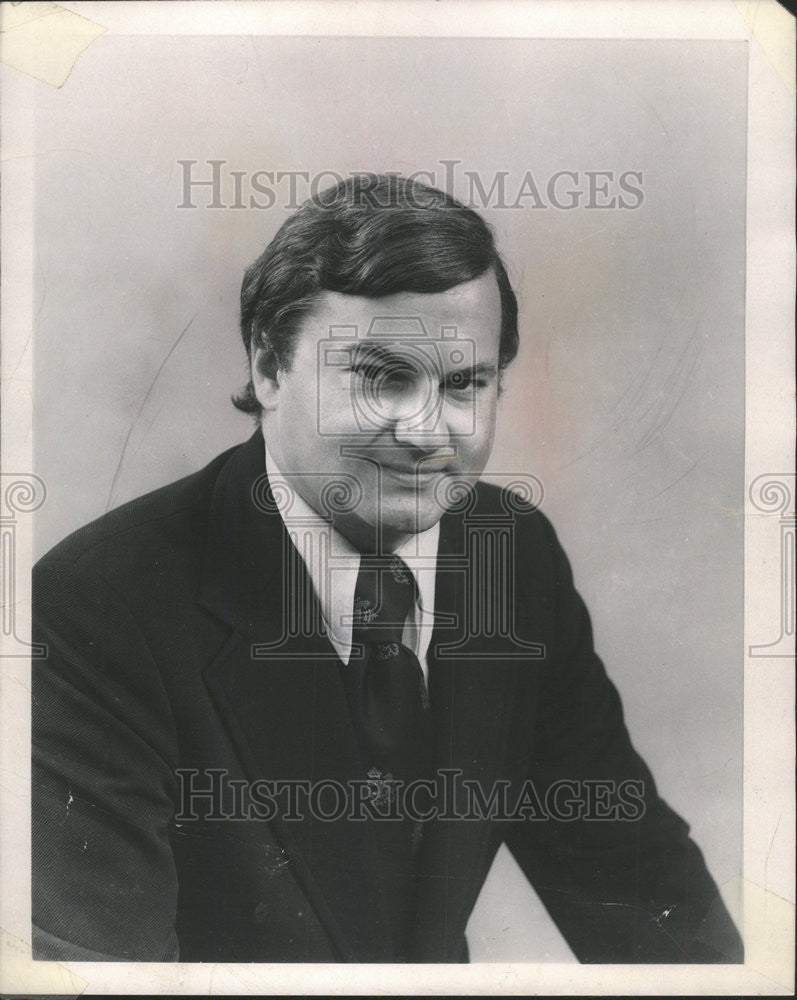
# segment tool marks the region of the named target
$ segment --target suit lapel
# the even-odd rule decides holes
[[[232,457],[227,473],[219,478],[213,499],[200,602],[234,626],[229,642],[206,671],[206,682],[251,781],[336,783],[345,790],[347,780],[363,778],[355,735],[340,675],[340,661],[322,631],[320,610],[302,560],[296,554],[268,490],[264,471],[263,442],[259,433]],[[291,819],[286,813],[288,790],[279,800],[281,815],[271,824],[291,859],[304,890],[345,961],[390,961],[392,942],[373,839],[368,824],[337,818],[312,817],[311,803],[300,792]],[[330,783],[319,802],[326,815],[335,815],[336,794]],[[289,602],[302,594],[303,607]]]
[[[442,518],[435,601],[436,615],[439,620],[430,645],[430,698],[435,716],[436,746],[436,769],[447,771],[447,789],[457,788],[456,801],[448,800],[453,813],[462,810],[468,800],[461,794],[462,782],[471,781],[488,796],[502,771],[510,710],[518,665],[516,649],[508,640],[491,639],[487,650],[482,637],[454,652],[445,648],[461,639],[467,628],[468,595],[473,573],[480,571],[469,556],[463,518],[448,514]],[[417,906],[415,956],[418,961],[459,961],[464,928],[484,878],[483,868],[492,825],[490,819],[441,819],[433,820],[425,835],[420,859],[421,875]]]

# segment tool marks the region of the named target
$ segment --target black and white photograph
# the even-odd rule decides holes
[[[486,3],[96,3],[3,5],[3,400],[3,876],[2,933],[15,993],[637,993],[659,993],[789,995],[794,983],[793,703],[794,617],[793,210],[794,19],[779,4],[692,3]]]

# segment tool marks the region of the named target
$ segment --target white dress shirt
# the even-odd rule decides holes
[[[270,483],[286,487],[274,491],[275,500],[289,536],[306,566],[320,605],[324,624],[331,642],[343,663],[348,664],[351,657],[353,600],[360,564],[360,553],[331,524],[308,505],[289,484],[266,448],[266,469]],[[435,581],[440,522],[425,531],[415,534],[395,549],[413,574],[418,588],[418,599],[411,608],[405,623],[402,641],[417,657],[428,681],[427,656],[434,624]]]

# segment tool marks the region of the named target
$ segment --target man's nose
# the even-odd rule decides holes
[[[425,384],[416,384],[415,391],[407,394],[397,403],[393,416],[394,427],[393,434],[398,443],[426,451],[435,450],[450,443],[450,433],[445,417],[442,395],[438,385],[423,381]]]

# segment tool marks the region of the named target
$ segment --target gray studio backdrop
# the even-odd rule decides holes
[[[598,649],[622,694],[634,742],[651,765],[663,795],[688,819],[720,885],[738,878],[741,869],[744,345],[745,44],[728,42],[239,37],[125,38],[105,36],[84,52],[62,89],[38,86],[35,245],[35,468],[49,491],[37,523],[37,554],[110,507],[192,471],[249,434],[252,426],[228,401],[246,377],[237,326],[242,271],[270,239],[296,200],[357,170],[416,172],[481,210],[494,226],[520,296],[522,349],[507,378],[491,472],[533,472],[545,487],[543,509],[555,522],[592,615]],[[567,959],[568,950],[505,855],[501,855],[468,929],[474,959]],[[218,171],[218,190],[185,182],[210,179]]]

